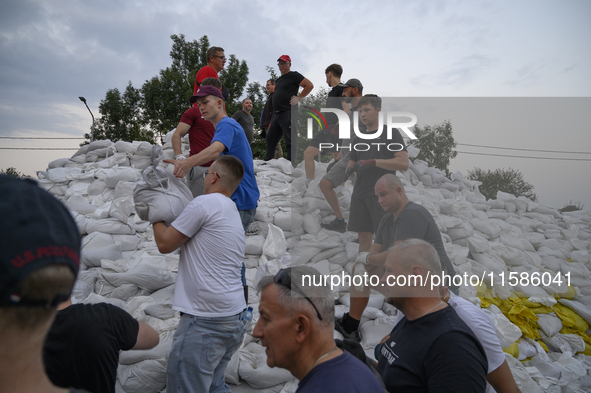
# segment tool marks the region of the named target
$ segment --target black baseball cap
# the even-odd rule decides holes
[[[70,293],[61,294],[54,299],[35,300],[23,298],[19,292],[19,286],[25,278],[38,269],[53,264],[62,264],[68,266],[76,276],[79,269],[80,236],[76,223],[67,208],[53,196],[41,188],[31,179],[20,179],[12,176],[0,175],[0,306],[48,306],[56,307],[59,303],[68,299]]]

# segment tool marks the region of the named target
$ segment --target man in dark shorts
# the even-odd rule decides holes
[[[332,143],[333,147],[329,149],[332,153],[335,160],[339,153],[336,149],[336,145],[338,140],[338,118],[336,114],[332,113],[324,113],[327,124],[327,129],[323,129],[316,134],[310,141],[308,148],[304,152],[306,179],[306,184],[308,184],[314,179],[315,167],[314,157],[320,152],[325,149],[320,149],[320,144],[325,143]],[[338,64],[331,64],[326,68],[325,72],[327,83],[331,88],[327,98],[325,107],[342,110],[348,112],[349,107],[342,98],[343,94],[343,88],[340,78],[342,74],[342,67]]]
[[[381,275],[390,248],[396,244],[408,239],[423,239],[433,246],[436,250],[444,272],[452,278],[455,274],[455,269],[446,253],[440,232],[434,219],[427,209],[422,206],[410,201],[404,192],[404,188],[399,178],[393,174],[386,174],[379,179],[375,186],[375,193],[381,206],[386,213],[379,224],[374,241],[368,252],[359,252],[356,262],[364,265],[368,275]],[[359,320],[368,302],[369,288],[358,291],[352,286],[351,291],[351,310],[338,322],[347,337],[358,336]],[[371,287],[385,294],[383,286],[378,285]],[[452,284],[448,287],[457,294],[458,288]]]
[[[285,138],[287,153],[287,159],[291,161],[292,157],[292,142],[293,144],[293,150],[297,152],[297,136],[292,140],[292,124],[295,131],[298,117],[296,115],[292,120],[292,107],[297,106],[298,102],[309,94],[313,88],[312,82],[299,73],[291,70],[291,58],[287,55],[282,55],[278,60],[278,65],[281,75],[276,81],[275,90],[273,96],[273,105],[274,115],[266,135],[266,151],[265,162],[273,159],[276,147],[282,137]],[[299,87],[303,87],[302,92],[298,94]]]
[[[356,136],[353,141],[346,174],[351,175],[356,171],[357,178],[351,198],[349,222],[347,230],[359,233],[359,253],[370,251],[373,235],[376,231],[379,223],[385,213],[378,202],[378,198],[374,192],[374,187],[379,178],[387,173],[395,174],[397,170],[407,170],[409,166],[408,154],[403,139],[397,129],[392,129],[392,139],[387,138],[386,125],[380,135],[372,139],[362,139]],[[378,131],[381,106],[381,99],[375,95],[365,95],[359,99],[359,113],[360,119],[367,127],[365,134],[374,134]],[[351,326],[353,321],[359,321],[362,315],[351,312],[336,322],[335,328],[348,338],[360,341],[357,327]],[[363,291],[356,291],[351,287],[351,310],[362,308],[357,303],[367,303],[368,289],[363,287]],[[355,170],[355,163],[359,163],[357,170]],[[354,272],[359,274],[359,269]]]
[[[380,282],[388,292],[388,302],[404,313],[405,317],[394,327],[389,337],[379,349],[378,369],[388,392],[403,392],[407,391],[420,392],[485,392],[488,363],[485,352],[479,340],[458,315],[455,310],[440,298],[440,287],[431,285],[429,278],[435,275],[441,276],[442,270],[437,253],[432,245],[421,239],[409,239],[395,245],[388,254],[383,275]]]
[[[328,166],[326,174],[319,183],[319,187],[336,216],[334,220],[327,224],[320,224],[323,228],[343,233],[347,231],[347,224],[341,211],[338,198],[334,189],[346,181],[347,177],[345,173],[349,162],[350,149],[344,148],[339,151],[335,161]],[[349,113],[349,118],[351,130],[351,135],[353,135],[354,114],[358,111],[358,104],[359,100],[362,96],[363,86],[358,79],[353,78],[344,83],[338,85],[343,88],[343,97],[345,97],[345,102],[351,105]],[[351,142],[349,139],[338,140],[339,146],[344,146]],[[361,122],[359,122],[359,128],[361,132],[366,132],[366,126]]]

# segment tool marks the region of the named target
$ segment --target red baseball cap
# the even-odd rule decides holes
[[[283,55],[278,58],[278,61],[282,61],[289,62],[291,63],[291,59],[290,56],[286,55]]]

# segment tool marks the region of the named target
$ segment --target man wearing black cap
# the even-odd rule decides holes
[[[21,392],[83,392],[78,390],[61,389],[52,384],[45,373],[42,358],[43,341],[56,313],[57,305],[69,297],[79,268],[80,237],[76,224],[68,211],[60,202],[29,179],[23,180],[9,176],[0,175],[0,366],[0,391],[4,393]]]
[[[265,161],[271,160],[274,155],[276,147],[282,136],[285,138],[287,153],[287,159],[291,161],[292,147],[292,136],[291,132],[292,126],[296,124],[297,118],[292,119],[291,112],[292,106],[296,106],[300,100],[308,95],[314,87],[311,81],[298,72],[294,71],[290,71],[291,63],[291,58],[287,55],[282,55],[278,60],[278,65],[281,75],[276,81],[275,90],[273,96],[273,109],[275,112],[267,133],[266,140],[266,152]],[[297,135],[293,142],[295,151],[297,152]],[[302,92],[298,95],[299,87],[303,87]]]

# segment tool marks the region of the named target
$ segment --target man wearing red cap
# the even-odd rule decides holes
[[[285,138],[287,151],[287,159],[291,161],[291,144],[292,146],[291,130],[292,124],[296,124],[297,118],[292,119],[291,112],[292,106],[297,106],[298,102],[309,94],[314,87],[311,81],[298,72],[290,70],[291,66],[291,58],[287,55],[282,55],[278,60],[278,65],[281,75],[276,81],[275,90],[273,96],[273,105],[274,115],[267,133],[266,142],[266,152],[265,161],[271,160],[274,156],[276,147],[282,136]],[[297,151],[297,137],[293,142],[295,151]],[[298,96],[299,87],[303,87],[302,91]]]

